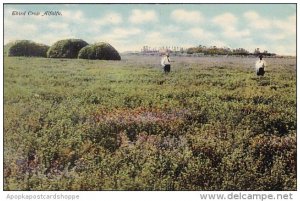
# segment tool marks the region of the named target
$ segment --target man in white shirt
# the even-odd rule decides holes
[[[264,57],[261,55],[260,54],[259,59],[256,63],[255,65],[256,73],[258,76],[264,76],[265,73],[266,63],[262,58]]]
[[[161,59],[161,65],[163,66],[164,70],[165,73],[169,73],[170,71],[171,66],[170,63],[171,61],[169,57],[169,53],[164,54],[166,55]]]

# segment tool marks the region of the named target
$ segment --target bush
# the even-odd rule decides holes
[[[36,43],[32,41],[28,40],[18,40],[7,44],[5,48],[4,54],[8,56],[18,56],[37,57],[45,57],[48,55],[46,54],[49,48],[49,46],[42,44]]]
[[[84,47],[88,45],[88,43],[80,39],[64,39],[66,40],[62,40],[58,41],[51,46],[47,53],[47,57],[52,58],[77,58],[78,56],[78,52]]]
[[[8,53],[10,48],[14,43],[15,42],[10,42],[6,44],[5,43],[3,50],[3,52],[4,56],[8,56]]]
[[[89,45],[83,48],[79,51],[78,58],[84,59],[101,60],[121,60],[121,58],[119,54],[115,48],[110,45],[111,44],[100,42],[102,43],[98,43],[91,45]]]

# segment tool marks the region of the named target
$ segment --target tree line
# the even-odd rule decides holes
[[[265,56],[273,56],[277,55],[274,53],[270,53],[266,50],[262,51],[261,52],[259,48],[256,48],[253,52],[249,52],[249,51],[243,48],[239,48],[233,49],[226,47],[222,47],[220,48],[215,46],[205,47],[207,46],[198,45],[200,46],[188,48],[187,51],[186,49],[187,54],[193,54],[198,53],[206,55],[241,55],[245,56],[254,55],[256,56],[261,54]]]

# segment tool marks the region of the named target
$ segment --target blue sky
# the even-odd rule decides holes
[[[166,46],[190,47],[199,45],[237,48],[242,47],[252,52],[256,48],[284,55],[296,55],[296,4],[78,4],[5,4],[4,9],[4,43],[19,39],[27,39],[50,45],[58,40],[68,38],[79,38],[91,43],[104,41],[110,43],[119,51],[139,50],[145,45],[155,48]],[[13,16],[11,11],[31,11],[43,13],[45,11],[60,11],[63,16]]]

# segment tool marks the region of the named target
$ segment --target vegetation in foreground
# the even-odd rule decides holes
[[[11,190],[296,190],[296,59],[279,59],[267,60],[269,67],[265,77],[257,78],[254,74],[253,65],[255,60],[247,58],[222,58],[218,57],[192,58],[176,58],[170,74],[164,76],[159,66],[159,57],[126,57],[121,61],[96,61],[61,59],[4,57],[4,190]]]

